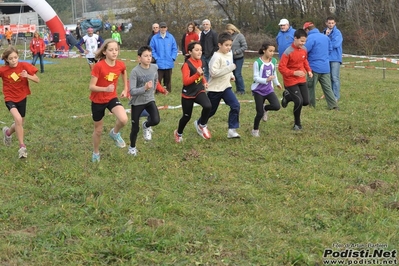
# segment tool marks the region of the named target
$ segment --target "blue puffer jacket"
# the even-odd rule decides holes
[[[173,35],[167,32],[165,38],[162,38],[160,33],[156,34],[151,38],[150,45],[152,49],[152,55],[155,60],[157,65],[159,69],[172,69],[174,66],[174,62],[177,56],[178,51],[177,44]]]
[[[331,32],[328,36],[330,40],[329,54],[329,58],[330,62],[340,62],[342,65],[342,49],[343,37],[339,29],[335,26]],[[327,32],[325,28],[324,33]]]
[[[307,49],[308,53],[308,61],[310,66],[312,70],[317,73],[322,74],[330,73],[329,52],[329,44],[330,42],[328,37],[320,32],[316,27],[308,32],[308,36],[305,45]]]

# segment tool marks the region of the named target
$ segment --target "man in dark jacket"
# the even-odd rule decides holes
[[[207,81],[209,80],[209,62],[214,52],[218,50],[218,35],[212,28],[211,30],[211,25],[210,20],[206,19],[202,21],[203,30],[201,34],[200,41],[202,48],[202,56],[204,71],[204,75]]]

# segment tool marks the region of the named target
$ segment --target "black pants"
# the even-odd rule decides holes
[[[260,122],[264,113],[264,111],[278,111],[280,108],[280,104],[278,99],[275,93],[273,92],[265,96],[261,96],[261,95],[255,92],[253,92],[254,99],[256,108],[256,115],[254,119],[254,125],[253,129],[258,131]],[[263,107],[265,100],[268,100],[269,104],[265,105],[265,107]]]
[[[198,121],[198,123],[202,125],[206,125],[208,121],[210,112],[212,107],[211,103],[206,93],[204,92],[199,94],[198,94],[196,98],[192,99],[182,98],[181,100],[183,115],[179,121],[178,130],[177,129],[178,134],[183,134],[183,131],[185,127],[191,118],[193,107],[195,102],[196,103],[203,107],[202,108],[201,116]]]
[[[163,84],[166,88],[168,92],[171,92],[171,83],[172,73],[172,69],[158,69],[158,79],[161,85],[163,79]]]
[[[131,147],[135,147],[136,145],[137,136],[139,131],[139,121],[140,115],[144,109],[145,110],[149,113],[148,119],[147,117],[146,127],[150,127],[159,124],[160,120],[159,112],[157,107],[154,101],[148,103],[143,105],[131,106],[131,123],[130,144]]]
[[[302,106],[306,106],[309,105],[309,94],[307,86],[307,83],[300,83],[293,86],[287,87],[284,88],[289,91],[289,95],[286,96],[286,100],[289,101],[293,101],[294,103],[294,107],[293,112],[295,121],[295,125],[301,125],[301,121],[300,117],[302,108]]]

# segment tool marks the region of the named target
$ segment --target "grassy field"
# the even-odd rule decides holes
[[[399,76],[397,71],[387,71],[384,80],[381,70],[342,68],[340,111],[328,111],[325,100],[317,101],[317,109],[303,108],[303,133],[295,134],[291,129],[293,124],[292,103],[287,108],[269,114],[269,121],[261,123],[259,139],[251,136],[255,108],[249,91],[252,78],[251,59],[247,59],[244,69],[247,94],[241,97],[240,139],[227,139],[227,106],[222,105],[208,125],[213,137],[209,141],[198,137],[191,120],[184,131],[184,143],[176,144],[173,137],[182,109],[160,110],[161,123],[154,128],[153,141],[145,143],[140,132],[137,144],[138,157],[127,156],[127,148],[118,149],[107,135],[114,123],[113,115],[107,115],[101,147],[101,163],[91,163],[93,123],[91,117],[88,84],[91,77],[85,59],[46,59],[53,63],[46,65],[39,84],[31,84],[32,94],[29,98],[25,127],[26,142],[29,154],[27,160],[18,160],[16,140],[11,147],[0,146],[0,265],[323,265],[323,252],[327,249],[342,251],[345,244],[380,244],[387,250],[398,249],[398,207],[399,143],[398,92]],[[173,73],[173,91],[169,96],[156,95],[157,105],[180,105],[181,75],[178,64]],[[124,50],[119,58],[124,58],[129,72],[136,64],[136,52]],[[0,110],[0,121],[10,126],[11,116],[4,105]],[[128,144],[130,129],[129,125],[122,130],[122,136]],[[200,108],[195,106],[193,117],[199,117]],[[123,99],[126,109],[128,100]]]

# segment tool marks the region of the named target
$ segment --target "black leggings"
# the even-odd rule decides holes
[[[255,92],[253,92],[256,110],[256,115],[254,119],[254,125],[253,129],[258,131],[261,119],[264,113],[264,111],[278,111],[280,108],[280,104],[275,92],[273,92],[265,96],[263,96]],[[268,100],[269,104],[264,107],[263,106],[265,100]]]
[[[179,121],[178,130],[177,129],[178,134],[183,134],[183,131],[186,125],[189,121],[191,118],[193,107],[195,102],[196,103],[203,107],[202,108],[201,116],[198,121],[198,123],[202,125],[206,125],[208,121],[212,105],[206,93],[204,91],[203,93],[199,93],[194,99],[181,98],[181,100],[183,115]]]
[[[131,144],[130,145],[131,147],[135,147],[136,145],[137,136],[139,131],[139,121],[140,115],[144,109],[145,110],[150,114],[147,118],[146,126],[147,128],[159,124],[160,120],[159,112],[157,107],[154,101],[148,103],[143,105],[131,106],[131,127],[130,140]]]
[[[289,101],[293,101],[294,103],[294,107],[293,112],[295,121],[295,125],[301,125],[301,118],[300,120],[302,106],[306,106],[309,105],[309,94],[308,90],[307,83],[300,83],[293,86],[287,87],[284,88],[289,91],[289,95],[286,96],[286,99],[289,103]]]

